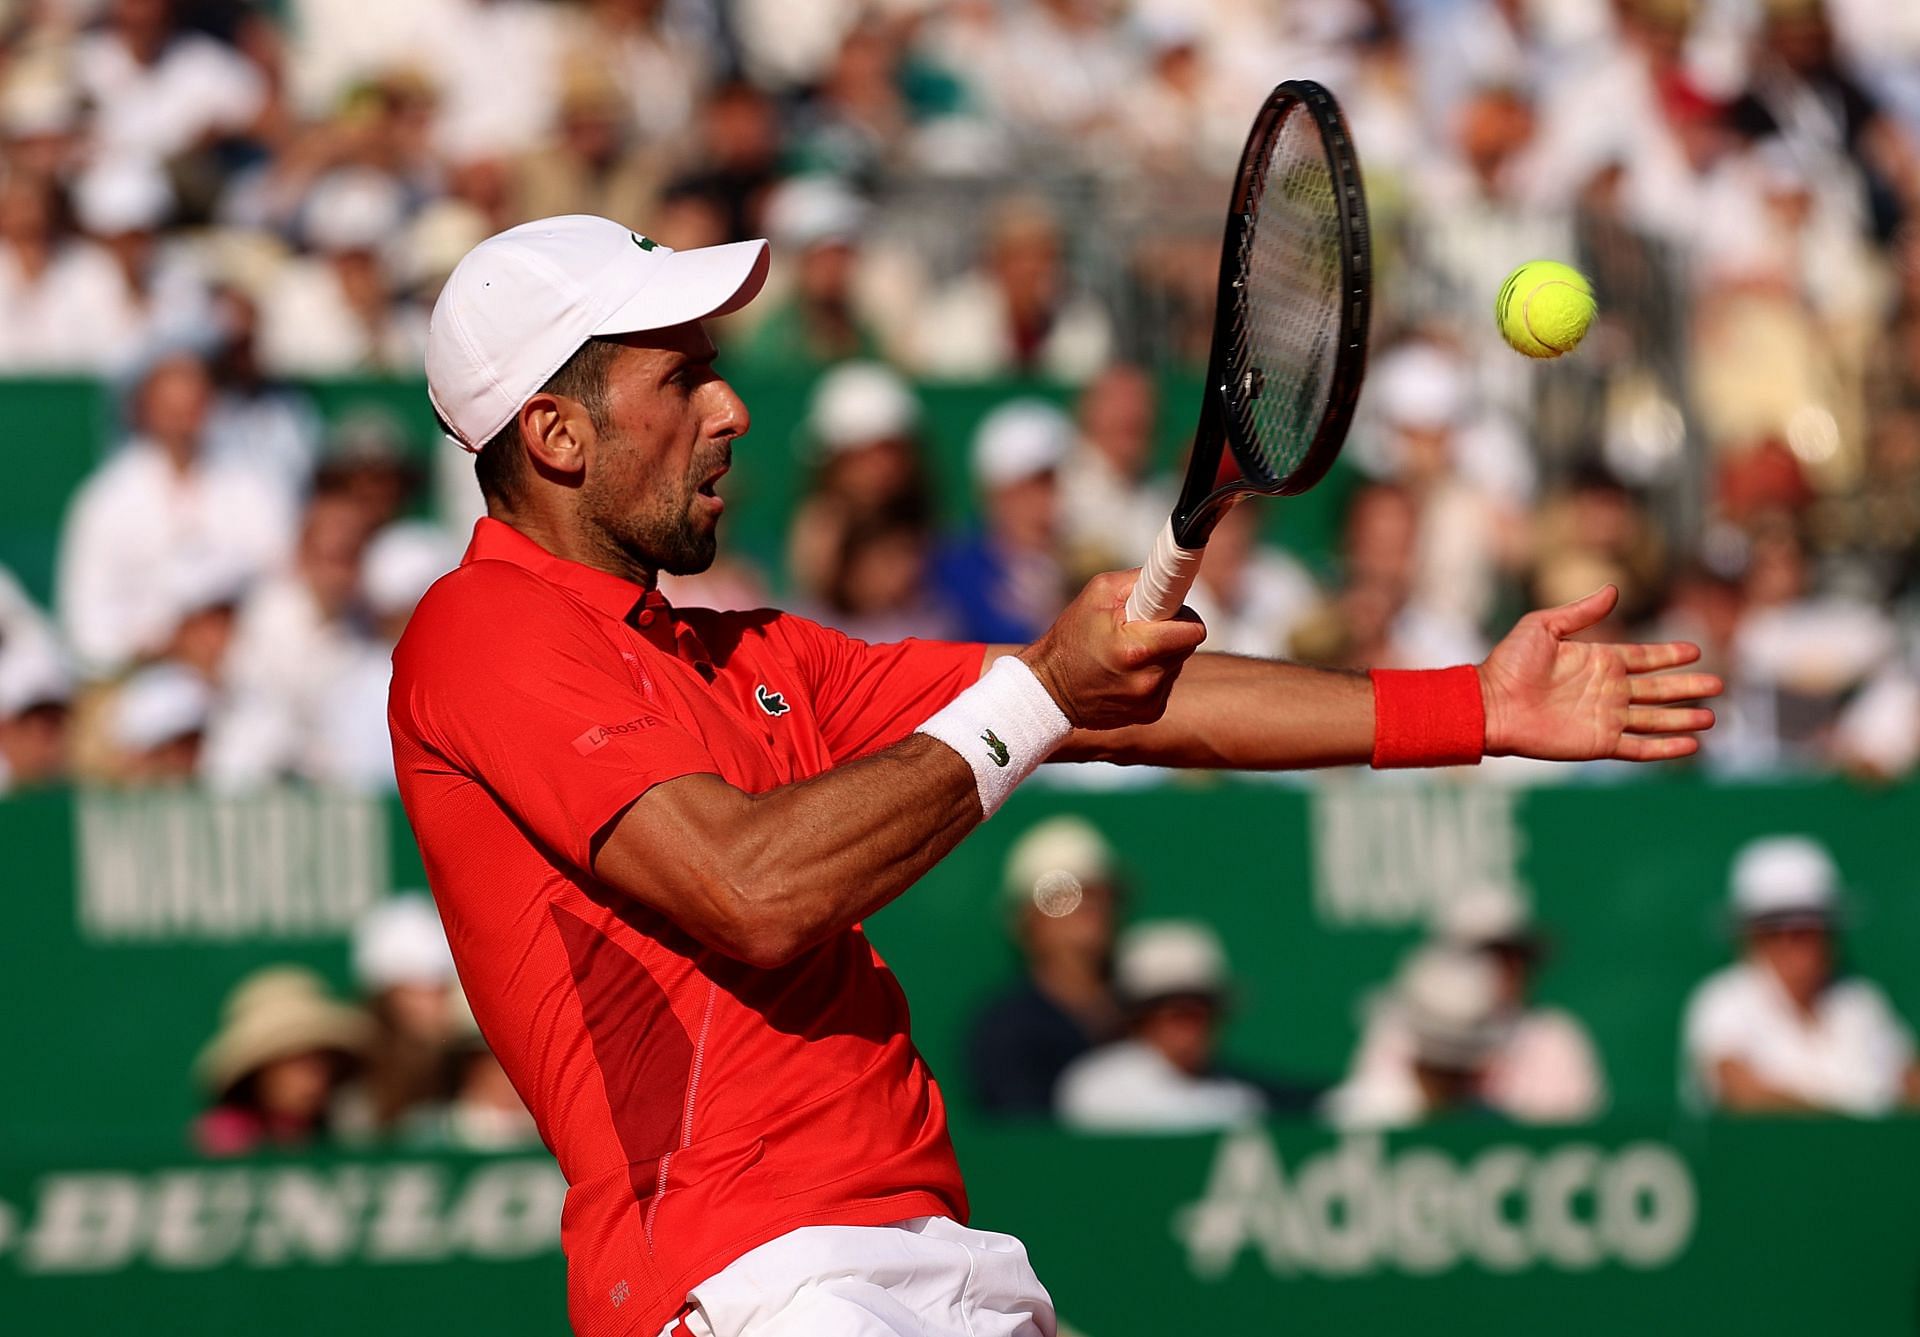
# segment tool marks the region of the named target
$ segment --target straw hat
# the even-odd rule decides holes
[[[244,1078],[271,1062],[319,1050],[358,1056],[371,1041],[371,1023],[364,1014],[331,998],[318,974],[297,966],[272,966],[254,972],[235,986],[224,1004],[221,1029],[196,1057],[195,1074],[206,1088],[216,1096],[223,1096]]]

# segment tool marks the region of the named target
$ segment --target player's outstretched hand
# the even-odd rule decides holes
[[[1700,649],[1691,643],[1607,644],[1569,639],[1606,618],[1618,601],[1618,590],[1610,584],[1579,601],[1525,615],[1480,666],[1488,754],[1571,761],[1606,758],[1653,762],[1691,755],[1699,749],[1698,734],[1714,724],[1713,711],[1691,704],[1720,695],[1724,683],[1714,674],[1664,672],[1698,661]]]
[[[1178,672],[1206,636],[1206,629],[1192,610],[1185,608],[1168,621],[1128,621],[1123,607],[1139,572],[1106,573],[1093,578],[1040,639],[1020,653],[1075,728],[1101,730],[1153,722],[1161,717]]]

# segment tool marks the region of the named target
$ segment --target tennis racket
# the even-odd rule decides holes
[[[1369,231],[1364,195],[1351,138],[1334,97],[1318,83],[1295,79],[1273,89],[1253,126],[1239,164],[1226,225],[1206,388],[1185,480],[1172,516],[1157,538],[1126,606],[1128,620],[1165,620],[1177,613],[1197,574],[1206,542],[1222,514],[1248,496],[1299,495],[1319,482],[1342,449],[1363,379],[1371,292]]]

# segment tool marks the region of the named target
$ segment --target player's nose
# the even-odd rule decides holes
[[[717,377],[703,387],[713,401],[709,408],[708,421],[709,434],[716,437],[740,438],[746,435],[751,425],[750,413],[744,401],[725,379]]]

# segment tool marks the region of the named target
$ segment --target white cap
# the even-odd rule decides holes
[[[112,706],[112,741],[124,752],[146,752],[188,735],[205,730],[213,704],[207,684],[193,671],[177,664],[161,663],[135,673],[120,689]]]
[[[75,211],[82,230],[99,237],[156,230],[168,219],[175,205],[175,192],[163,169],[150,158],[128,155],[96,163],[81,174],[73,189]]]
[[[371,168],[342,168],[325,175],[312,189],[303,209],[302,230],[306,242],[316,250],[331,253],[381,249],[392,245],[407,216],[405,194],[399,183],[387,174]]]
[[[769,196],[764,215],[767,230],[782,246],[797,251],[826,242],[855,243],[865,229],[870,211],[866,203],[835,178],[820,176],[795,177],[779,185]]]
[[[0,720],[13,718],[36,706],[62,704],[70,700],[72,692],[71,673],[56,644],[47,636],[29,635],[9,638],[0,649]]]
[[[1456,425],[1464,414],[1467,388],[1465,374],[1457,359],[1437,346],[1422,343],[1404,346],[1387,354],[1369,379],[1370,397],[1377,411],[1387,423],[1404,428],[1435,430]]]
[[[839,365],[824,376],[815,388],[808,416],[810,430],[823,449],[830,454],[905,435],[917,426],[921,405],[904,379],[889,367],[876,362],[852,362]]]
[[[1414,951],[1402,967],[1396,985],[1396,999],[1414,1042],[1415,1053],[1423,1061],[1441,1068],[1470,1068],[1485,1058],[1507,1033],[1507,1020],[1501,1010],[1500,984],[1497,969],[1483,954],[1454,945],[1428,945]]]
[[[676,252],[603,217],[570,215],[532,221],[493,236],[469,252],[454,269],[434,306],[425,357],[430,399],[464,448],[478,452],[588,339],[597,336],[661,329],[732,312],[747,304],[763,286],[769,268],[768,243],[758,240]]]
[[[1085,884],[1110,884],[1116,871],[1112,848],[1098,829],[1083,818],[1067,815],[1044,820],[1023,833],[1008,852],[1003,888],[1010,903],[1021,908],[1030,902],[1050,914],[1066,914],[1076,907]]]
[[[352,970],[363,993],[375,994],[400,984],[444,985],[455,980],[454,964],[444,929],[431,899],[423,893],[402,893],[374,906],[356,923],[352,938]]]
[[[1225,996],[1230,982],[1225,954],[1217,935],[1204,924],[1186,920],[1164,920],[1143,923],[1130,928],[1120,937],[1115,960],[1115,988],[1124,1000],[1135,1005],[1174,995]]]
[[[1461,890],[1443,904],[1434,918],[1437,935],[1445,941],[1472,949],[1530,940],[1534,937],[1526,904],[1511,889],[1492,883],[1481,883]]]
[[[188,617],[208,610],[239,605],[242,601],[255,575],[251,568],[238,562],[200,554],[170,562],[161,585],[174,627]]]
[[[1778,836],[1756,840],[1743,847],[1735,859],[1730,877],[1733,911],[1744,924],[1756,921],[1805,921],[1830,922],[1837,914],[1840,891],[1840,872],[1828,851],[1816,840],[1803,836]]]
[[[1011,484],[1057,469],[1067,456],[1076,438],[1073,420],[1056,405],[1040,399],[1019,399],[998,407],[982,421],[973,440],[972,465],[976,480],[984,487],[993,488]]]
[[[368,543],[362,563],[362,594],[372,613],[383,617],[410,611],[435,581],[459,564],[461,548],[441,527],[427,522],[409,521],[388,525]]]

